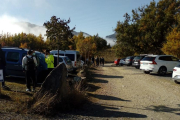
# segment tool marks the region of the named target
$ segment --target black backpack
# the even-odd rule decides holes
[[[26,55],[27,59],[27,65],[26,63],[27,67],[27,71],[34,71],[35,69],[35,64],[33,59],[33,55],[32,57],[27,57]]]

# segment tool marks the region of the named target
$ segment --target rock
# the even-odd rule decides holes
[[[53,107],[54,106],[64,98],[68,93],[68,85],[66,80],[67,78],[67,71],[66,67],[63,62],[62,64],[60,64],[50,72],[48,76],[47,76],[40,89],[34,96],[34,104],[33,109],[35,110],[39,110],[38,106],[39,107],[45,107],[49,106]],[[40,111],[35,111],[38,112],[42,112]]]

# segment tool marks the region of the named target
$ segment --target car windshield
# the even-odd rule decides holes
[[[156,58],[154,57],[152,57],[148,56],[149,57],[145,57],[140,61],[152,61]]]
[[[66,63],[72,63],[72,61],[67,57],[63,58],[65,59]]]
[[[136,60],[138,60],[142,58],[144,56],[137,56],[133,59]]]

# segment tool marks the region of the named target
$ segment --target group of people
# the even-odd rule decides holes
[[[104,66],[104,62],[105,62],[103,57],[96,56],[94,59],[94,55],[91,59],[94,66],[99,66],[100,65]]]
[[[33,89],[32,91],[35,91],[36,85],[36,75],[37,65],[37,61],[35,56],[33,56],[33,52],[34,52],[33,50],[29,50],[27,53],[27,56],[24,56],[22,62],[22,66],[24,73],[25,71],[26,81],[26,89],[27,87],[26,91],[29,91],[27,92],[31,91],[31,79],[33,84]],[[54,56],[50,54],[50,50],[46,50],[45,55],[45,61],[47,65],[48,70],[47,71],[47,76],[54,68]]]
[[[35,91],[36,87],[36,80],[37,82],[36,77],[37,79],[36,73],[38,64],[37,61],[36,57],[32,54],[34,54],[34,51],[32,50],[28,50],[27,55],[23,57],[22,62],[22,69],[25,74],[26,80],[26,91],[31,91],[31,82],[32,80],[33,86],[32,84],[33,88],[32,92],[33,91]],[[5,69],[6,65],[5,55],[1,48],[1,43],[0,45],[0,70],[3,70],[3,74],[4,80],[2,83],[2,88],[5,90],[9,89],[5,84],[6,73]],[[50,50],[46,50],[45,55],[45,61],[47,65],[48,71],[47,69],[47,74],[48,74],[53,70],[54,66],[54,56],[50,54]]]

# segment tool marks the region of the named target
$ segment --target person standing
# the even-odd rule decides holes
[[[7,85],[6,87],[5,84],[5,68],[6,66],[5,55],[1,48],[2,47],[0,43],[0,69],[4,70],[3,71],[4,82],[2,82],[2,88],[4,89],[8,89]]]
[[[104,66],[104,59],[105,58],[101,57],[102,61],[102,65]]]
[[[96,61],[96,65],[99,66],[99,57],[97,55]]]
[[[91,61],[92,59],[92,63],[94,66],[94,56],[92,56]]]
[[[36,76],[37,62],[36,58],[33,56],[33,50],[29,50],[27,53],[27,55],[23,57],[22,64],[23,71],[25,72],[26,80],[26,87],[27,87],[26,91],[30,92],[31,90],[31,79],[33,83],[33,91],[35,91],[36,85]]]
[[[45,61],[47,65],[48,71],[48,75],[54,68],[54,56],[50,54],[50,50],[46,50]],[[57,64],[58,66],[58,63]]]

